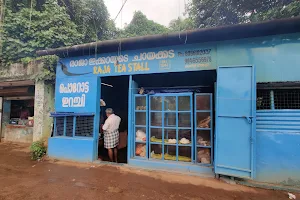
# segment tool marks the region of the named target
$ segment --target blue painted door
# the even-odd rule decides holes
[[[246,178],[254,178],[255,173],[254,166],[254,142],[255,131],[256,91],[255,71],[253,66],[238,66],[236,67],[219,67],[217,73],[217,88],[216,111],[216,121],[215,144],[215,173],[237,177]]]

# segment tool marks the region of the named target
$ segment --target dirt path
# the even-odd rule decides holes
[[[184,199],[227,200],[232,199],[241,200],[245,199],[250,200],[260,199],[281,200],[288,199],[286,192],[264,190],[249,188],[237,185],[229,185],[213,179],[207,179],[203,178],[158,172],[140,170],[124,167],[117,167],[105,165],[98,165],[71,163],[58,161],[33,162],[29,160],[29,154],[27,146],[16,144],[0,143],[0,200],[5,199],[19,200],[40,199],[76,200],[91,199],[128,199],[132,200],[137,199],[165,199]]]

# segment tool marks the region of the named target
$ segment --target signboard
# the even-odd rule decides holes
[[[193,44],[191,45],[185,45],[166,47],[148,49],[131,51],[123,51],[111,53],[70,58],[62,58],[57,68],[57,77],[74,76],[84,76],[88,75],[101,76],[112,76],[136,74],[161,73],[172,72],[205,70],[212,69],[216,69],[216,48],[213,46],[208,46]]]
[[[97,77],[83,77],[79,77],[65,78],[58,78],[56,81],[56,96],[55,107],[57,112],[95,112],[96,108],[96,104],[97,86],[98,82]]]

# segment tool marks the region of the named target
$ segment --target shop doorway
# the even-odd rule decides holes
[[[121,119],[119,130],[120,139],[119,137],[118,156],[118,163],[127,163],[127,146],[128,124],[128,96],[129,80],[129,76],[115,76],[113,77],[105,77],[101,78],[101,99],[106,103],[101,107],[100,116],[100,127],[102,123],[103,124],[106,119],[105,112],[105,108],[112,108],[115,114],[119,116]],[[105,161],[109,161],[107,149],[104,148],[103,134],[101,133],[99,136],[98,155],[99,159]]]
[[[183,162],[206,167],[212,167],[213,163],[213,120],[214,104],[213,99],[215,90],[216,74],[216,70],[209,70],[205,71],[176,73],[171,73],[133,76],[133,82],[140,90],[134,95],[133,104],[133,113],[134,126],[132,131],[134,134],[131,150],[132,152],[131,157],[150,161],[174,161],[172,164]]]

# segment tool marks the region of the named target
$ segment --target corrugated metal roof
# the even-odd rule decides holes
[[[291,18],[268,21],[257,23],[240,24],[220,27],[200,29],[167,34],[153,35],[121,39],[101,41],[85,44],[76,45],[69,47],[63,47],[55,49],[41,50],[36,52],[39,56],[48,55],[57,55],[61,57],[66,57],[88,55],[99,53],[117,52],[121,45],[121,50],[130,50],[155,47],[176,45],[208,42],[229,40],[246,38],[267,36],[300,32],[300,17],[294,17],[296,18]]]

